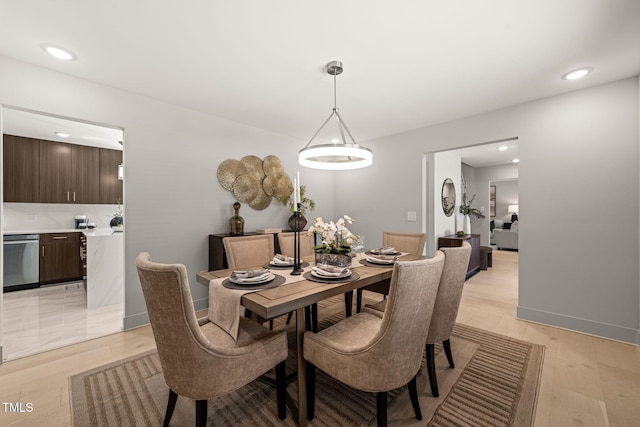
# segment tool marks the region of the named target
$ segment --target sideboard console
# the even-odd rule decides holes
[[[451,235],[438,238],[438,248],[445,247],[458,247],[462,246],[462,242],[465,241],[471,245],[472,250],[468,268],[467,274],[480,269],[480,234],[466,234],[461,236],[455,235]]]

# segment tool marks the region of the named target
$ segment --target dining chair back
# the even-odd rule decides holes
[[[394,247],[397,251],[418,256],[422,256],[426,240],[426,234],[422,233],[406,233],[383,231],[383,246]],[[360,313],[362,305],[362,294],[364,290],[375,293],[378,293],[386,296],[389,291],[389,281],[385,280],[362,288],[358,288],[356,292],[356,311]]]
[[[378,425],[386,425],[386,392],[408,384],[412,402],[417,419],[421,419],[415,381],[421,364],[423,347],[430,323],[444,262],[444,254],[439,250],[433,258],[414,261],[399,261],[394,264],[387,306],[382,317],[366,312],[355,314],[317,333],[306,332],[304,336],[304,357],[309,363],[308,375],[311,417],[313,414],[315,372],[316,367],[351,387],[364,391],[377,393]]]
[[[240,236],[226,237],[222,239],[226,254],[228,266],[232,269],[250,267],[258,267],[270,261],[275,256],[273,234],[257,234],[259,235]]]
[[[294,257],[294,232],[282,232],[278,234],[278,241],[280,249],[280,253],[289,257]],[[313,246],[314,248],[314,243],[313,236],[309,236],[306,232],[302,232],[299,234],[300,242],[300,257],[302,258],[314,255]]]
[[[400,252],[405,252],[413,255],[422,256],[424,250],[426,239],[426,233],[407,233],[384,231],[383,234],[383,246],[393,247]]]
[[[288,353],[286,332],[282,331],[272,332],[255,322],[241,318],[237,342],[206,317],[198,319],[195,312],[186,269],[183,264],[161,264],[152,262],[149,253],[143,252],[136,257],[136,265],[165,381],[170,390],[164,424],[168,425],[179,394],[196,401],[196,425],[205,426],[207,416],[207,399],[223,395],[242,387],[276,366],[278,414],[282,420],[285,416],[285,361]]]

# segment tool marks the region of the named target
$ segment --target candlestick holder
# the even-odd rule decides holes
[[[298,202],[296,211],[294,211],[294,215],[296,226],[294,232],[294,265],[292,270],[291,275],[301,275],[305,271],[301,268],[300,251],[300,229],[299,225],[300,215],[300,202]]]

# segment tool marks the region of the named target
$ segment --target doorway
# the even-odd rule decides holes
[[[0,225],[4,236],[23,233],[40,236],[40,271],[47,266],[42,254],[51,254],[55,246],[44,246],[51,239],[54,244],[65,240],[66,250],[76,238],[74,249],[63,253],[74,255],[68,263],[74,266],[70,275],[43,281],[43,275],[33,289],[21,289],[0,294],[0,363],[121,331],[123,327],[124,305],[124,234],[111,230],[111,218],[124,208],[123,181],[116,182],[124,151],[124,130],[120,128],[8,106],[2,106],[2,196],[2,205],[0,209]],[[35,169],[42,173],[42,164],[46,163],[50,173],[54,163],[51,153],[65,152],[81,153],[71,160],[74,183],[79,187],[70,190],[63,201],[52,201],[49,194],[44,196],[35,178],[31,197],[20,197],[29,190],[15,189],[9,182],[5,187],[5,175],[10,180],[17,169],[28,178]],[[96,264],[102,241],[108,242],[108,248],[121,248],[115,270],[121,270],[117,280],[94,273]],[[101,293],[96,291],[106,279],[116,290],[112,299],[94,298]],[[0,270],[4,273],[6,269],[4,251],[0,250]],[[30,147],[25,153],[16,154],[16,148],[24,144]],[[27,167],[14,159],[27,160],[31,166]],[[40,176],[37,181],[46,184],[46,179]],[[83,169],[90,175],[82,175]]]
[[[491,245],[491,221],[501,212],[491,212],[491,187],[496,181],[518,181],[518,137],[511,137],[494,141],[486,142],[456,149],[429,153],[425,153],[423,165],[423,225],[428,236],[432,236],[428,241],[428,255],[432,256],[437,248],[437,238],[462,230],[462,215],[458,211],[466,188],[466,195],[469,199],[475,195],[471,208],[476,209],[481,215],[470,215],[471,234],[479,234],[482,247]],[[446,217],[440,203],[443,178],[452,178],[456,189],[456,203],[453,216]],[[509,206],[504,205],[505,214]]]

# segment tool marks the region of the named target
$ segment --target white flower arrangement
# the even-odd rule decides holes
[[[315,253],[349,253],[351,250],[351,245],[359,240],[359,236],[354,234],[349,231],[345,224],[352,224],[355,220],[346,214],[335,222],[331,221],[327,223],[320,217],[314,218],[314,224],[309,229],[307,234],[311,236],[316,233],[322,237],[322,244],[314,247]]]

